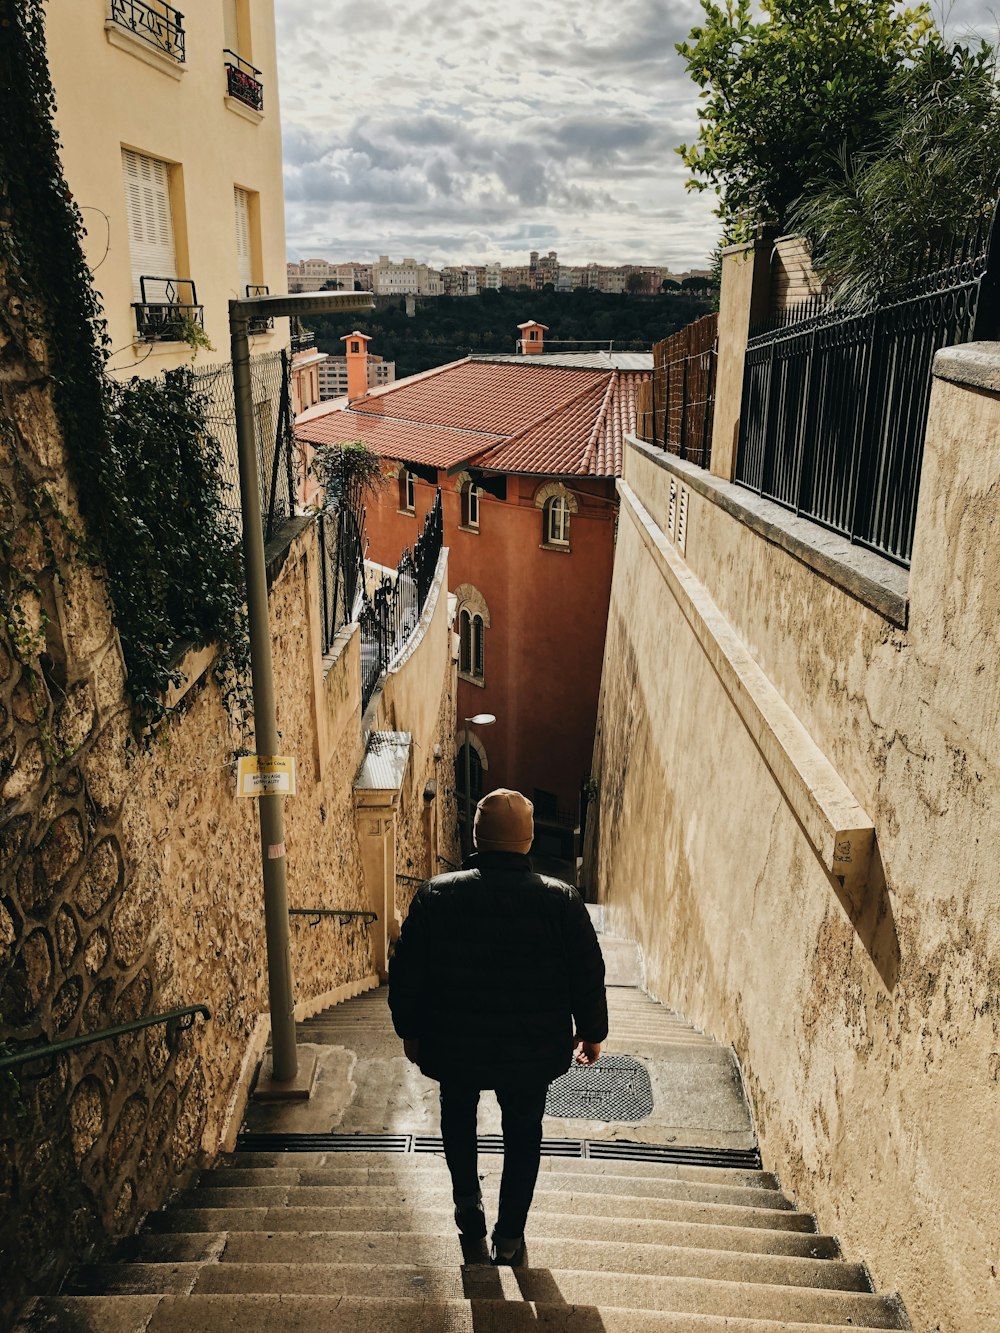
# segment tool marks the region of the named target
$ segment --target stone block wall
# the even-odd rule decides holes
[[[597,746],[598,827],[590,829],[592,868],[611,923],[640,942],[650,991],[735,1049],[749,1086],[765,1162],[792,1195],[841,1238],[847,1256],[867,1261],[879,1288],[900,1290],[915,1328],[968,1333],[1000,1325],[994,1204],[1000,1168],[985,1147],[1000,1133],[1000,765],[1000,698],[996,630],[1000,617],[1000,557],[995,508],[1000,456],[1000,346],[987,344],[939,352],[924,457],[915,544],[902,616],[887,614],[852,572],[848,550],[837,575],[834,538],[819,530],[810,556],[794,515],[762,516],[766,502],[635,443],[627,452]],[[776,739],[794,756],[793,734],[806,740],[874,825],[875,849],[862,884],[832,873],[801,809],[829,800],[793,763],[775,764]],[[684,548],[669,534],[670,481],[690,486]],[[900,570],[885,571],[886,586],[899,582]]]
[[[0,624],[0,1037],[15,1047],[88,1032],[188,1004],[208,1004],[212,1017],[183,1032],[159,1026],[64,1054],[44,1077],[0,1084],[0,1325],[26,1294],[52,1287],[70,1261],[99,1252],[109,1238],[124,1235],[216,1153],[241,1106],[253,1057],[266,1036],[266,978],[256,804],[235,799],[235,736],[211,670],[212,652],[188,654],[191,677],[173,715],[147,752],[131,739],[124,666],[99,571],[75,562],[57,530],[58,570],[51,573],[24,517],[25,559],[33,559],[48,620],[44,652],[23,665]],[[362,908],[365,896],[351,789],[364,751],[356,626],[340,636],[335,654],[321,657],[317,586],[318,550],[314,524],[298,519],[268,550],[281,746],[298,761],[299,794],[286,803],[290,905]],[[373,984],[370,944],[362,927],[292,920],[296,1000],[306,1011]],[[17,435],[3,441],[31,472],[58,487],[72,522],[78,523],[43,369],[23,358],[0,379],[3,419]],[[429,692],[418,727],[454,737],[451,644],[437,636],[409,698]],[[399,856],[423,865],[428,853],[417,823],[403,827]],[[427,782],[435,738],[426,736],[415,782]],[[13,494],[16,479],[9,452],[0,457],[0,479]]]

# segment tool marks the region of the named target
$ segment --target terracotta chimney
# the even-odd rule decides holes
[[[542,353],[544,344],[544,333],[548,331],[548,327],[535,321],[528,321],[517,326],[521,336],[518,341],[518,349],[521,354],[526,355],[538,354]]]
[[[356,330],[349,334],[342,336],[341,341],[345,342],[348,388],[348,400],[352,401],[365,395],[368,391],[368,375],[367,366],[368,358],[367,345],[371,340],[369,336]]]

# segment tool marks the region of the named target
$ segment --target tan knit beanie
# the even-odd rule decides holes
[[[477,849],[483,852],[529,853],[533,839],[533,804],[518,791],[501,788],[486,795],[478,804],[474,821],[474,838]]]

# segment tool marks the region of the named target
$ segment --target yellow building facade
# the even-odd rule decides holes
[[[114,376],[151,375],[185,364],[201,366],[229,360],[228,301],[251,287],[286,290],[282,168],[273,0],[199,0],[182,14],[163,0],[48,0],[47,38],[65,175],[86,226],[85,250],[104,309],[111,349],[109,371]],[[273,353],[289,344],[286,319],[254,335],[252,356]]]

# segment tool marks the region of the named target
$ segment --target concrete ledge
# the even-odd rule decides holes
[[[985,392],[1000,393],[1000,342],[977,342],[946,348],[937,352],[933,364],[933,374],[937,378]]]
[[[659,466],[683,479],[686,485],[714,503],[740,521],[897,626],[906,628],[908,616],[908,570],[885,559],[745,488],[716,476],[693,464],[665,452],[630,434],[625,442]]]
[[[875,836],[873,822],[802,724],[765,675],[700,582],[685,565],[627,482],[618,482],[623,511],[634,524],[669,589],[825,869],[847,888],[860,889],[866,884]]]

